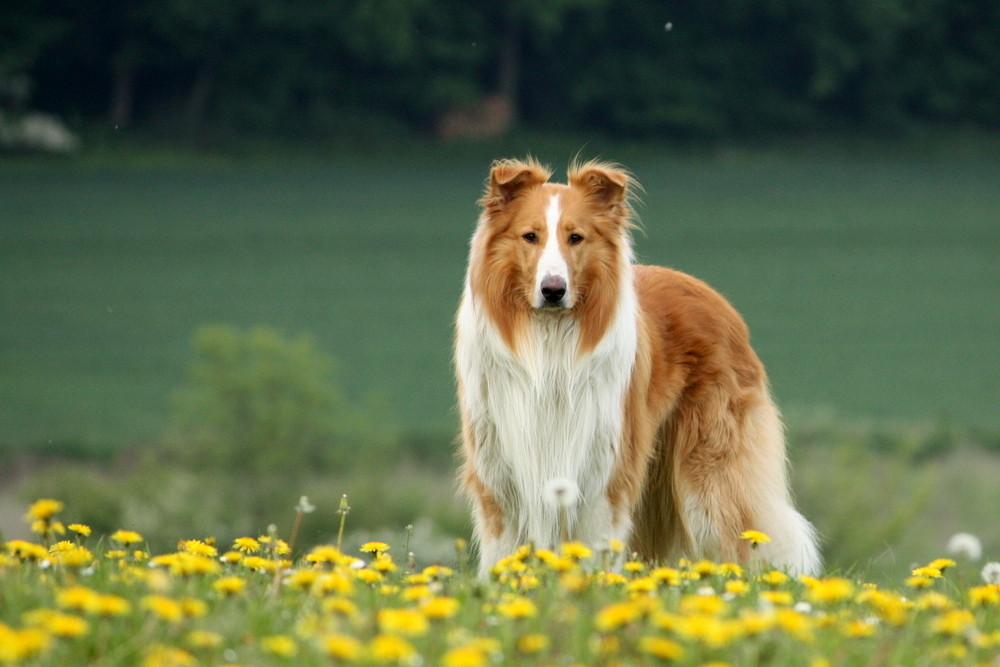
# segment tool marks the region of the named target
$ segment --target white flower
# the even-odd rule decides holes
[[[571,479],[564,477],[556,477],[549,480],[545,485],[543,492],[543,496],[544,500],[549,506],[557,508],[569,508],[575,506],[579,499],[580,491],[578,485]]]
[[[986,584],[996,585],[1000,585],[1000,562],[994,562],[989,562],[985,564],[981,572],[981,577]]]
[[[307,496],[303,495],[300,499],[298,504],[296,507],[296,511],[305,514],[312,513],[317,508],[309,502]]]
[[[982,548],[980,540],[974,535],[967,533],[957,533],[949,539],[947,546],[947,551],[954,555],[964,557],[974,561],[979,559],[982,554]]]

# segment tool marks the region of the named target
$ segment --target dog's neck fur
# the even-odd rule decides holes
[[[598,345],[588,353],[579,354],[579,324],[575,312],[532,312],[516,351],[509,348],[468,286],[460,313],[469,331],[475,331],[480,345],[476,350],[458,348],[457,362],[463,366],[464,377],[478,379],[478,386],[466,386],[468,402],[482,447],[476,452],[479,470],[492,472],[493,478],[483,480],[500,494],[498,499],[508,521],[505,549],[532,542],[541,547],[555,546],[559,540],[558,510],[544,501],[544,487],[555,478],[571,479],[580,489],[579,503],[564,513],[571,537],[591,543],[607,543],[608,538],[624,539],[628,534],[598,535],[599,526],[609,526],[610,508],[604,494],[620,443],[624,405],[638,346],[636,321],[638,310],[630,263],[622,267],[616,314]]]

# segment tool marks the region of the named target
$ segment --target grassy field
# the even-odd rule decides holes
[[[204,323],[275,326],[291,334],[310,333],[338,362],[338,378],[351,396],[371,397],[403,431],[446,433],[454,423],[449,355],[452,313],[460,290],[467,245],[489,156],[434,154],[430,159],[370,157],[287,165],[225,162],[130,166],[63,163],[0,163],[0,443],[67,442],[97,448],[157,439],[191,353],[190,337]],[[779,401],[793,420],[821,411],[870,422],[949,422],[992,430],[1000,426],[1000,222],[1000,161],[982,157],[734,153],[694,157],[658,156],[647,151],[624,158],[646,190],[640,210],[645,229],[635,242],[641,261],[675,266],[707,280],[732,300],[749,322],[758,350],[769,369]],[[569,155],[539,155],[561,169]]]
[[[552,549],[524,547],[498,563],[485,580],[472,575],[465,543],[455,542],[449,561],[428,564],[409,540],[335,541],[305,549],[296,542],[299,520],[308,521],[307,503],[302,501],[290,532],[286,520],[265,535],[249,534],[225,542],[181,537],[168,552],[152,551],[134,529],[101,534],[78,521],[77,511],[54,499],[41,499],[27,510],[33,538],[7,541],[0,558],[4,603],[0,608],[0,663],[11,665],[141,665],[145,667],[183,667],[189,665],[370,665],[482,667],[492,664],[543,665],[678,665],[689,666],[772,665],[776,667],[995,665],[1000,646],[1000,563],[978,564],[958,554],[909,567],[890,585],[875,586],[860,573],[807,577],[772,569],[767,563],[680,562],[656,567],[631,559],[618,542],[590,546],[568,542]],[[767,540],[759,532],[745,539]]]

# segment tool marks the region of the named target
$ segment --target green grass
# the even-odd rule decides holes
[[[180,534],[167,552],[151,550],[135,530],[91,531],[75,508],[42,499],[27,510],[35,533],[29,541],[8,541],[0,553],[0,580],[5,596],[0,611],[0,663],[27,666],[87,664],[171,667],[190,665],[318,665],[341,664],[478,667],[494,664],[543,665],[672,665],[698,667],[713,664],[797,667],[888,665],[991,665],[1000,647],[1000,586],[982,582],[980,565],[955,557],[903,569],[891,585],[874,587],[861,572],[800,578],[770,568],[767,563],[731,564],[706,561],[651,564],[634,561],[616,545],[567,544],[551,549],[525,547],[499,562],[486,580],[474,577],[465,545],[456,543],[449,559],[424,568],[423,552],[407,540],[334,541],[318,546],[298,541],[297,528],[310,520],[301,510],[264,535],[215,542]]]
[[[337,358],[339,382],[354,396],[374,395],[403,431],[444,433],[454,428],[449,338],[479,191],[491,157],[464,150],[393,158],[385,155],[293,164],[238,163],[224,160],[138,165],[42,162],[0,163],[0,443],[41,442],[93,448],[156,440],[167,420],[170,393],[182,380],[194,330],[203,323],[262,324],[316,336],[318,347]],[[979,156],[734,152],[708,157],[656,156],[651,150],[621,155],[646,189],[636,250],[642,261],[674,266],[705,279],[730,298],[750,323],[755,345],[768,367],[779,402],[792,418],[829,408],[851,420],[924,423],[946,418],[955,424],[988,429],[1000,428],[1000,344],[1000,223],[1000,162]],[[538,155],[561,169],[570,154]]]

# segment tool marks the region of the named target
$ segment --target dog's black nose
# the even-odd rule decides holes
[[[557,304],[562,300],[566,293],[567,288],[566,281],[562,277],[548,275],[541,282],[541,293],[546,302],[552,304]]]

